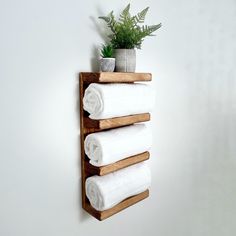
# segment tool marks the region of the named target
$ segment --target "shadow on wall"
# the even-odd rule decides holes
[[[91,59],[90,64],[92,72],[96,72],[100,71],[100,62],[99,64],[100,60],[99,47],[100,46],[93,45]]]
[[[106,27],[104,27],[104,22],[99,22],[98,16],[102,16],[107,14],[103,12],[99,6],[97,6],[96,9],[97,13],[97,17],[92,16],[88,17],[90,18],[92,22],[91,29],[97,33],[101,38],[102,40],[102,42],[108,42],[109,40],[108,36],[107,38],[108,33],[106,29]],[[100,71],[100,49],[101,45],[95,44],[92,46],[91,53],[91,59],[90,63],[92,72],[95,72]]]
[[[89,219],[90,218],[89,214],[88,214],[83,210],[82,205],[81,183],[81,160],[80,151],[81,153],[80,144],[80,134],[78,137],[78,177],[79,175],[78,181],[79,179],[78,188],[78,204],[79,218],[79,222],[83,222]],[[97,17],[91,16],[90,17],[92,24],[91,26],[92,30],[96,32],[100,36],[102,40],[100,41],[104,42],[107,42],[108,40],[106,27],[101,27],[101,25],[105,23],[100,23],[98,19],[98,16],[104,15],[104,13],[99,6],[96,7],[97,13]],[[96,72],[100,71],[100,49],[101,45],[95,44],[93,44],[91,48],[91,58],[90,62],[91,70],[92,72]],[[80,99],[79,101],[80,95],[80,91],[79,84],[80,82],[79,77],[79,73],[77,73],[76,76],[77,83],[76,84],[76,104],[77,126],[79,130],[80,128]]]
[[[79,214],[79,222],[83,222],[89,219],[90,219],[90,215],[82,208],[82,201],[81,186],[80,188],[81,184],[81,176],[79,179],[79,183],[78,187],[79,185],[78,191],[79,189],[78,193],[79,195],[78,199],[79,203],[78,201],[79,204],[78,206]]]

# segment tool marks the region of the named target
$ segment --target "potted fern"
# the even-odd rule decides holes
[[[102,57],[100,61],[100,70],[103,72],[113,72],[115,68],[115,58],[113,58],[113,48],[112,44],[103,44],[101,50],[101,57]]]
[[[145,20],[146,15],[149,9],[149,7],[146,8],[137,14],[138,15],[131,16],[130,11],[130,5],[129,3],[121,13],[118,20],[116,20],[113,11],[108,14],[108,16],[102,16],[98,18],[104,20],[107,24],[111,31],[111,33],[107,36],[110,38],[112,46],[115,50],[116,66],[116,71],[123,72],[135,72],[136,64],[136,53],[135,49],[141,49],[142,43],[145,37],[149,36],[153,36],[153,32],[154,32],[161,27],[161,22],[160,24],[148,26],[143,24]]]

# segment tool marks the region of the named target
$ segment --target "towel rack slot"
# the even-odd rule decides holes
[[[104,175],[112,172],[149,159],[149,152],[145,152],[134,156],[128,157],[115,163],[108,165],[100,167],[95,167],[90,164],[88,159],[85,154],[84,149],[84,140],[86,135],[93,132],[120,127],[150,120],[150,114],[148,113],[126,116],[108,119],[97,120],[93,120],[88,117],[88,113],[83,110],[83,100],[84,92],[87,87],[90,83],[129,83],[145,81],[151,81],[153,76],[149,73],[131,73],[105,72],[97,73],[85,72],[81,72],[80,75],[80,131],[81,153],[81,165],[82,199],[82,205],[83,209],[93,216],[99,220],[103,220],[138,202],[148,197],[149,195],[149,189],[139,194],[126,199],[115,206],[107,210],[103,211],[98,211],[93,208],[90,204],[86,196],[85,191],[85,184],[86,178],[92,175]]]
[[[148,121],[150,120],[150,114],[148,113],[144,113],[142,114],[133,115],[127,116],[119,117],[107,119],[97,120],[93,120],[88,117],[84,117],[85,134],[86,133],[97,132],[103,130],[120,127],[137,123]]]
[[[98,175],[102,176],[110,173],[121,169],[138,163],[149,159],[150,155],[149,152],[143,152],[145,153],[138,154],[119,161],[115,163],[104,166],[98,167],[91,165],[87,159],[85,162],[85,168],[86,172],[92,175]]]
[[[87,201],[84,208],[84,209],[93,216],[100,221],[105,219],[119,212],[128,207],[133,205],[142,200],[143,200],[149,196],[149,190],[147,190],[139,194],[126,199],[115,206],[107,210],[103,211],[98,211],[93,208]]]

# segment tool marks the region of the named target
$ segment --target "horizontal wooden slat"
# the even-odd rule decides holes
[[[152,74],[150,73],[131,73],[111,72],[100,72],[95,73],[87,72],[81,72],[84,82],[94,83],[98,82],[103,83],[123,83],[127,82],[127,83],[131,82],[146,81],[151,81],[152,79]]]
[[[85,129],[83,130],[87,133],[95,132],[107,129],[115,128],[133,124],[136,123],[148,121],[150,120],[150,114],[148,113],[144,113],[142,114],[141,114],[126,116],[114,118],[98,120],[93,120],[87,117],[84,118],[84,123]]]
[[[88,202],[86,203],[84,209],[89,213],[95,217],[97,219],[101,221],[119,212],[128,207],[133,205],[138,202],[148,197],[149,195],[149,190],[147,190],[145,191],[132,197],[128,198],[115,206],[107,210],[103,211],[98,211],[93,208]]]
[[[87,159],[85,162],[85,171],[90,175],[98,175],[102,176],[121,169],[138,163],[149,159],[150,155],[149,152],[145,152],[140,154],[132,156],[109,165],[98,167],[91,165]]]

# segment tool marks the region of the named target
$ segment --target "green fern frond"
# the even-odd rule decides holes
[[[117,22],[116,23],[115,17],[113,11],[112,11],[107,15],[109,16],[101,16],[97,18],[104,20],[106,22],[108,27],[110,28],[113,33],[115,33],[116,29],[115,30],[116,26]]]
[[[125,19],[130,17],[130,11],[129,13],[130,9],[130,5],[129,3],[121,13],[120,16],[121,19]]]
[[[159,29],[162,25],[160,22],[159,24],[155,25],[148,26],[148,28],[150,32],[150,34]]]
[[[161,23],[157,25],[146,26],[148,25],[142,26],[141,32],[142,30],[143,35],[148,36],[152,36],[150,35],[154,36],[151,34],[161,27]]]
[[[135,24],[140,23],[144,23],[146,15],[149,9],[149,7],[146,8],[133,17],[133,19],[135,23]]]
[[[146,8],[141,11],[134,16],[131,17],[130,12],[130,5],[129,3],[121,13],[119,18],[117,22],[116,20],[113,11],[108,14],[108,16],[106,16],[98,17],[103,20],[107,23],[107,26],[111,29],[112,33],[108,35],[111,41],[113,48],[125,48],[127,49],[138,48],[140,49],[142,44],[145,37],[150,36],[154,36],[153,33],[154,32],[161,27],[161,24],[148,26],[149,25],[139,25],[144,23],[146,15],[149,9],[149,7]]]
[[[101,16],[97,18],[101,19],[105,20],[104,21],[108,23],[109,21],[110,23],[110,17],[106,16],[108,17],[104,16]]]

